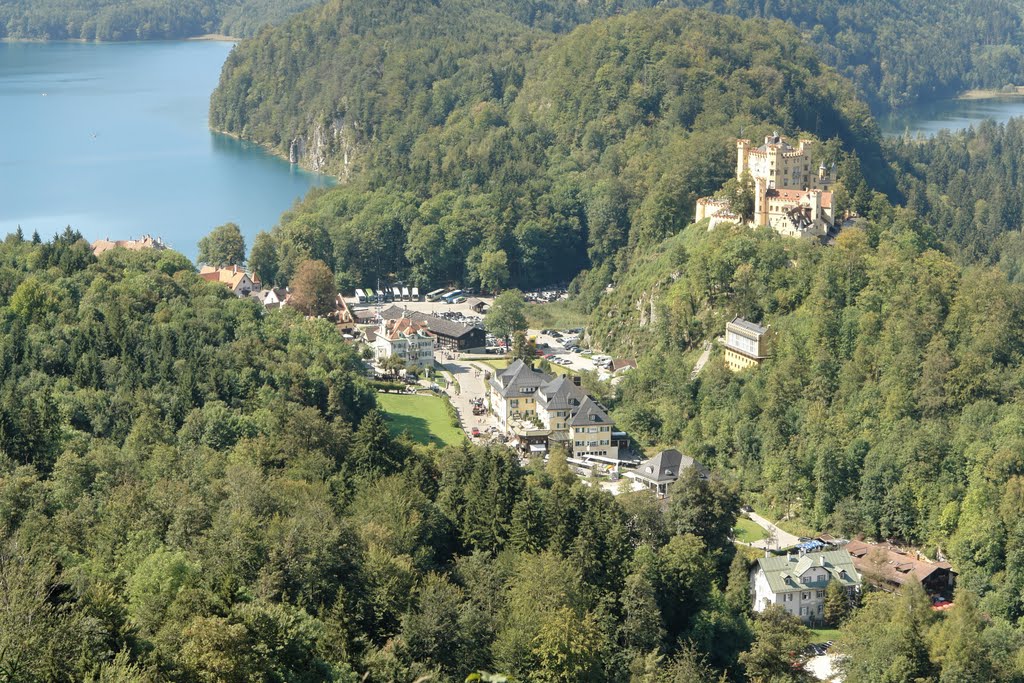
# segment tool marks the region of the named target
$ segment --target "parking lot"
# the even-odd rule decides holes
[[[581,344],[581,330],[531,330],[529,334],[535,337],[538,349],[548,362],[578,372],[586,370],[597,372],[600,379],[606,379],[610,377],[610,369],[611,357],[598,354],[592,354],[590,349]]]

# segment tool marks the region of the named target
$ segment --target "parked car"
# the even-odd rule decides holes
[[[473,427],[471,431],[472,436],[475,437],[479,437],[481,433],[478,427]]]

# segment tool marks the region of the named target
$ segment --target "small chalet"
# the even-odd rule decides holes
[[[920,582],[929,594],[950,597],[953,590],[956,573],[949,563],[929,561],[917,552],[903,550],[891,544],[873,543],[854,540],[845,545],[845,550],[849,553],[858,572],[870,583],[880,589],[892,592],[899,592],[906,583],[912,581]]]
[[[662,496],[666,495],[668,486],[676,481],[684,470],[691,467],[695,468],[702,479],[707,479],[710,475],[709,470],[702,464],[674,449],[667,449],[660,452],[653,457],[643,462],[633,471],[626,473],[626,477],[632,479],[639,487],[646,488]]]
[[[236,265],[228,268],[218,268],[210,266],[203,266],[200,270],[199,275],[202,279],[212,282],[218,282],[226,287],[239,298],[248,296],[251,292],[260,290],[260,282],[256,276],[251,276]]]
[[[466,303],[473,311],[481,315],[486,313],[490,307],[486,301],[478,298],[470,298]]]

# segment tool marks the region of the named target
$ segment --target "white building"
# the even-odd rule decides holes
[[[434,337],[422,323],[417,323],[407,318],[401,318],[389,321],[382,321],[373,343],[374,355],[379,366],[384,360],[394,355],[402,359],[406,364],[420,368],[433,366]]]
[[[751,582],[753,589],[753,611],[762,612],[770,605],[781,605],[786,611],[807,623],[819,623],[824,621],[824,608],[826,588],[831,581],[838,581],[848,593],[859,592],[862,580],[848,552],[844,550],[831,551],[759,558],[757,566],[751,570]]]

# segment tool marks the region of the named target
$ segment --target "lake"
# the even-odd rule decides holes
[[[898,136],[908,132],[913,136],[920,134],[930,136],[944,129],[955,130],[964,129],[987,119],[1003,122],[1012,117],[1024,116],[1024,96],[997,96],[992,98],[944,100],[914,107],[879,119],[879,124],[883,133],[887,136]]]
[[[220,70],[233,45],[227,42],[187,41],[103,44],[71,43],[0,43],[0,109],[3,119],[0,153],[0,238],[20,225],[28,236],[36,229],[45,240],[69,224],[91,240],[108,236],[113,239],[152,234],[194,259],[197,241],[215,226],[231,221],[240,224],[249,246],[256,232],[273,227],[281,213],[312,187],[332,184],[330,177],[305,172],[251,144],[209,131],[207,122],[209,96],[217,84]]]

